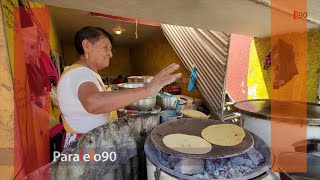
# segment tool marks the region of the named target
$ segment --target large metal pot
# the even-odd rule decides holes
[[[156,96],[152,96],[154,97],[148,97],[140,100],[124,108],[129,109],[143,111],[148,111],[152,109],[156,104]],[[145,85],[142,83],[121,83],[123,84],[118,84],[119,90],[132,89],[142,87]]]
[[[128,79],[128,83],[150,83],[153,78],[152,76],[131,76],[126,79]]]

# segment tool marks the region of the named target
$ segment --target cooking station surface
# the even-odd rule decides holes
[[[176,154],[170,155],[160,151],[154,144],[151,139],[150,134],[145,142],[144,149],[147,157],[150,162],[156,166],[154,173],[155,179],[160,179],[160,170],[162,170],[174,177],[178,179],[220,179],[241,180],[246,180],[251,179],[260,180],[264,179],[267,175],[266,171],[269,169],[270,163],[270,151],[267,145],[256,135],[252,134],[254,141],[254,147],[244,154],[229,158],[215,159],[192,159],[189,157],[182,157],[180,158],[175,155]],[[238,172],[237,174],[233,169],[242,169],[243,174]],[[244,172],[243,168],[250,171],[248,172]],[[247,166],[248,160],[251,165]],[[229,172],[230,177],[226,177]],[[190,164],[183,164],[187,162]],[[225,174],[222,176],[223,172]],[[185,170],[187,169],[191,171]]]
[[[252,100],[248,100],[236,102],[234,106],[238,112],[246,115],[264,119],[276,118],[289,119],[300,119],[298,118],[308,119],[308,123],[316,123],[320,125],[320,104],[312,103],[297,102],[289,101],[276,100],[264,99],[254,99]],[[301,111],[302,113],[295,111],[289,111],[293,109],[306,109],[306,112]]]
[[[254,141],[250,133],[245,130],[245,137],[243,141],[239,144],[234,146],[221,146],[212,144],[212,148],[211,151],[205,154],[186,154],[174,151],[166,146],[164,144],[162,141],[163,137],[170,134],[180,133],[181,134],[193,135],[201,137],[201,131],[205,128],[211,125],[218,124],[225,124],[225,122],[209,119],[198,119],[189,118],[185,119],[180,119],[162,124],[154,128],[151,134],[151,138],[156,147],[160,150],[168,154],[174,154],[175,156],[182,157],[188,156],[190,158],[213,159],[225,158],[230,157],[236,156],[244,153],[248,151],[253,147]]]

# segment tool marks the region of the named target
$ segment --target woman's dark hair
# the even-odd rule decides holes
[[[77,51],[80,55],[82,55],[84,54],[84,50],[82,46],[82,42],[85,38],[86,39],[92,43],[96,42],[100,37],[100,36],[104,36],[108,38],[112,45],[113,36],[110,34],[105,30],[101,28],[97,27],[86,26],[77,32],[74,38],[74,44]]]

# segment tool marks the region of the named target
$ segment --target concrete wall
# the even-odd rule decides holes
[[[262,38],[255,38],[251,41],[249,58],[246,60],[246,53],[240,53],[249,51],[247,45],[248,41],[240,36],[237,37],[233,36],[229,57],[229,60],[227,87],[227,91],[237,98],[241,96],[239,94],[243,87],[238,84],[242,85],[244,74],[247,74],[247,99],[257,99],[270,98],[271,87],[271,67],[267,71],[263,67],[265,56],[269,53],[271,46],[270,37]],[[313,30],[308,32],[307,41],[307,66],[303,65],[301,61],[299,61],[299,56],[302,56],[304,52],[300,52],[295,58],[295,62],[299,72],[304,72],[302,68],[307,67],[306,78],[306,93],[308,102],[317,102],[316,98],[319,85],[320,59],[320,30]],[[284,93],[294,91],[288,88],[292,86],[292,83],[299,85],[300,79],[296,76],[279,89],[273,90],[273,92]],[[285,36],[285,40],[291,44],[297,43],[295,39],[288,35],[289,36]],[[297,87],[292,95],[295,96],[303,96],[303,92],[298,91],[302,88]],[[295,51],[299,51],[297,48]],[[248,66],[246,68],[246,62]],[[232,79],[230,76],[231,73]]]
[[[47,163],[46,159],[41,159],[40,154],[46,153],[46,156],[48,156],[47,150],[50,148],[48,143],[45,151],[38,144],[43,144],[49,140],[48,136],[43,137],[38,135],[39,133],[48,134],[48,132],[38,132],[39,128],[35,127],[35,121],[24,121],[25,119],[19,119],[24,122],[20,122],[17,115],[17,109],[14,109],[14,101],[16,105],[21,103],[16,101],[17,96],[13,97],[13,88],[12,81],[14,76],[15,80],[15,89],[19,87],[19,78],[16,76],[19,71],[19,76],[25,79],[27,75],[22,73],[19,68],[24,69],[24,61],[21,51],[16,52],[18,46],[21,50],[21,45],[14,43],[22,40],[20,36],[15,36],[17,32],[21,32],[19,28],[14,28],[15,23],[14,18],[15,8],[18,7],[18,0],[2,0],[1,3],[3,11],[0,11],[1,16],[0,17],[0,35],[1,41],[0,48],[1,52],[0,61],[1,66],[0,71],[1,77],[0,96],[1,98],[0,103],[1,109],[0,122],[1,126],[0,131],[0,136],[2,140],[0,144],[0,150],[4,150],[6,148],[14,148],[15,154],[11,154],[13,149],[6,149],[10,151],[1,151],[0,153],[6,153],[6,158],[12,162],[6,165],[0,167],[1,178],[6,179],[12,179],[15,173],[20,172],[16,179],[21,179],[28,170],[33,170],[39,168],[32,165],[38,165],[42,163]],[[50,30],[48,26],[47,28],[50,33],[50,47],[58,52],[61,52],[61,48],[60,41],[57,35],[54,24],[49,18]],[[41,4],[31,3],[31,7],[44,7]],[[49,123],[49,118],[45,119],[41,119],[37,113],[36,116],[38,121],[45,120]],[[21,91],[25,91],[27,95],[26,84],[23,84]],[[29,106],[30,99],[22,108],[27,109],[26,106]],[[23,65],[18,65],[18,69],[13,67],[18,64],[17,61]],[[33,114],[29,111],[24,114]],[[34,153],[32,158],[29,153]],[[40,14],[36,14],[37,18]],[[24,99],[28,99],[25,95]],[[48,127],[40,127],[45,129]],[[30,162],[34,162],[31,166]],[[13,121],[15,117],[17,120]],[[29,143],[26,147],[25,145]]]
[[[62,55],[62,51],[61,40],[58,35],[57,32],[56,26],[51,17],[50,20],[50,49],[53,50],[57,51],[60,55]]]
[[[319,82],[320,76],[320,30],[313,30],[308,33],[308,40],[307,45],[308,43],[307,52],[307,97],[308,101],[313,102],[317,102],[316,98],[319,86],[320,86],[320,80]]]
[[[110,63],[108,67],[103,69],[99,71],[99,74],[103,77],[107,77],[105,76],[112,77],[116,77],[120,75],[126,76],[131,75],[131,64],[130,57],[129,48],[121,47],[113,47],[112,51],[114,56],[110,59]],[[63,46],[64,58],[64,62],[65,66],[70,65],[76,61],[79,57],[79,55],[75,49],[73,44],[64,44]]]
[[[63,50],[62,48],[63,54],[63,64],[64,66],[68,66],[75,62],[79,57],[79,56],[73,44],[63,43]]]
[[[271,69],[270,67],[268,71],[263,69],[263,64],[265,57],[269,52],[271,47],[270,42],[270,38],[256,38],[251,41],[250,52],[249,62],[248,66],[247,77],[248,95],[248,99],[268,99],[270,96],[271,84],[270,80],[271,76]]]
[[[154,75],[159,72],[168,65],[172,63],[176,63],[180,65],[180,69],[176,72],[182,72],[182,77],[186,80],[177,83],[182,89],[182,94],[185,95],[200,98],[201,96],[197,89],[193,92],[187,91],[188,81],[190,77],[189,74],[179,58],[176,54],[171,46],[164,36],[161,40],[147,42],[140,46],[131,49],[130,53],[132,68],[132,75]]]
[[[4,25],[6,36],[7,43],[8,47],[13,47],[9,49],[10,67],[14,67],[14,60],[13,62],[14,56],[14,48],[13,50],[14,44],[14,29],[13,31],[14,25],[14,8],[17,7],[18,7],[18,0],[1,0],[1,4],[3,8],[3,13]],[[11,73],[14,74],[14,69],[12,68]]]
[[[226,89],[231,98],[235,101],[246,100],[248,95],[247,90],[247,77],[248,67],[249,61],[248,61],[250,53],[250,43],[252,39],[251,37],[242,35],[232,34],[231,37],[230,46],[229,51],[230,51],[229,55],[227,71],[227,74]]]
[[[123,77],[131,75],[131,69],[132,65],[130,59],[130,52],[129,48],[120,47],[116,47],[112,49],[113,55],[114,56],[110,59],[110,63],[109,66],[99,71],[99,74],[104,77],[108,76],[109,77],[113,76],[116,77],[119,75],[122,75]]]
[[[17,3],[9,1],[1,1],[1,5],[7,8],[0,8],[0,75],[1,79],[0,86],[0,137],[0,151],[2,164],[0,167],[0,179],[12,179],[14,173],[14,154],[13,150],[14,146],[14,120],[13,122],[14,114],[14,97],[12,72],[10,66],[13,66],[13,61],[10,61],[10,58],[13,58],[14,51],[11,48],[9,52],[7,48],[8,48],[9,44],[13,48],[13,28],[11,28],[12,22],[7,18],[12,18],[13,14],[9,13],[10,9],[13,12],[14,7],[18,4],[9,4],[12,3]],[[18,155],[15,156],[17,160]],[[5,29],[7,33],[3,30]]]
[[[268,53],[270,49],[270,38],[256,38],[251,42],[250,60],[248,74],[248,89],[251,89],[251,93],[247,94],[249,99],[254,98],[270,98],[271,80],[271,67],[267,70],[263,70],[263,64],[265,57]],[[316,102],[317,90],[319,85],[318,84],[320,64],[320,30],[313,30],[308,32],[307,43],[307,66],[303,65],[301,61],[299,61],[299,55],[303,55],[301,54],[306,52],[301,52],[297,49],[294,51],[299,52],[295,58],[295,62],[298,69],[300,73],[304,71],[302,68],[307,67],[306,82],[306,92],[308,102]],[[290,87],[290,83],[293,83],[299,85],[300,79],[296,76],[289,81],[289,82],[279,89],[272,91],[277,91],[280,93],[284,93],[292,91],[292,89],[286,89]],[[291,44],[295,44],[295,39],[291,38],[289,35],[285,37],[285,40]],[[303,92],[299,92],[299,86],[295,90],[294,96],[302,96]]]

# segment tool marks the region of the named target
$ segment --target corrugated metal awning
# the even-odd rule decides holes
[[[228,56],[230,35],[225,33],[188,27],[172,25],[162,24],[160,25],[166,37],[188,71],[190,72],[193,66],[196,66],[198,73],[197,86],[212,113],[216,112],[222,108],[224,104],[225,84],[226,71]]]

